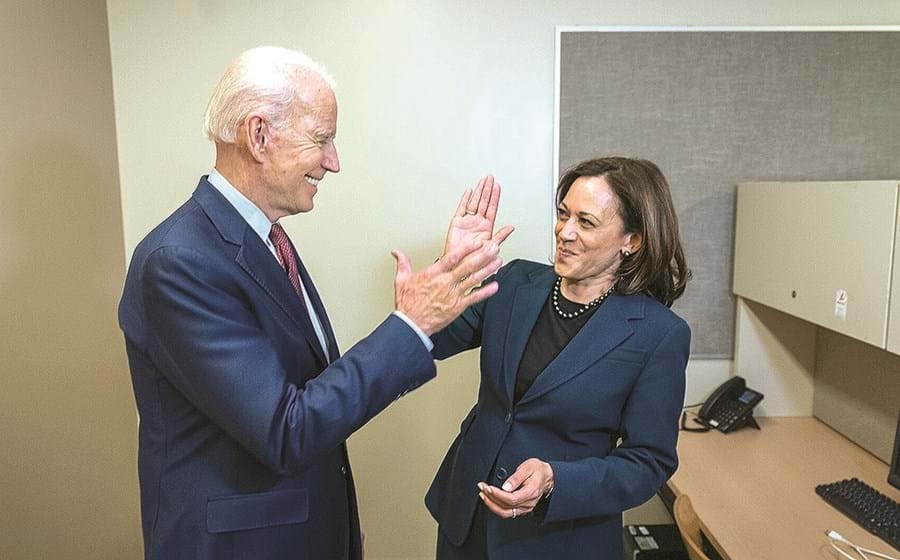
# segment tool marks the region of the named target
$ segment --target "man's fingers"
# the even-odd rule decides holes
[[[455,217],[460,217],[465,216],[468,203],[472,193],[472,188],[467,188],[463,194],[460,200],[457,208],[454,214]]]
[[[486,285],[471,291],[462,298],[462,302],[465,309],[496,294],[499,289],[499,285],[495,280]]]
[[[493,235],[492,240],[496,242],[498,245],[503,243],[515,230],[514,226],[509,225],[505,226],[499,230]]]
[[[499,252],[499,246],[493,242],[488,242],[483,246],[473,251],[468,252],[452,269],[452,273],[458,278],[467,278],[474,274],[483,268],[489,266],[497,256]]]
[[[483,267],[468,276],[462,278],[459,283],[464,294],[467,294],[471,291],[480,287],[485,280],[496,273],[503,266],[503,261],[498,255],[494,260],[488,263]]]
[[[489,277],[497,273],[503,264],[502,259],[497,256],[494,260],[484,265],[473,273],[460,278],[459,283],[463,296],[480,287],[483,282]],[[484,297],[488,297],[493,294],[485,294]]]
[[[436,264],[441,271],[448,272],[453,272],[461,263],[464,259],[478,250],[482,247],[483,241],[472,239],[465,239],[456,247],[441,257]],[[457,277],[462,277],[462,274]]]

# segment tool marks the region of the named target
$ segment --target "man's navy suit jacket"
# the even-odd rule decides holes
[[[685,322],[659,302],[643,294],[610,296],[557,357],[545,368],[518,402],[513,404],[515,380],[524,349],[557,277],[550,266],[524,261],[514,261],[498,272],[499,290],[495,296],[468,309],[448,327],[432,336],[435,358],[442,359],[471,348],[480,347],[481,382],[476,405],[463,420],[459,434],[446,455],[425,500],[445,539],[458,546],[467,539],[479,498],[476,484],[481,481],[498,486],[526,459],[538,458],[551,464],[556,483],[548,502],[542,502],[533,514],[506,520],[487,513],[487,548],[492,560],[590,559],[615,560],[622,559],[622,512],[647,501],[676,470],[677,423],[684,397],[685,369],[689,354],[690,330]]]
[[[306,310],[274,256],[241,216],[204,177],[191,198],[139,243],[132,260],[119,309],[140,420],[138,462],[145,555],[147,559],[357,559],[361,554],[356,500],[344,440],[393,401],[436,375],[433,360],[414,331],[396,316],[391,316],[341,357],[327,315],[309,275],[298,258],[301,279],[324,328],[330,351],[324,354]]]

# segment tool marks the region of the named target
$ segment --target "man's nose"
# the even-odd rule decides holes
[[[336,146],[333,140],[328,142],[325,148],[325,156],[322,164],[323,168],[332,173],[338,173],[340,170],[340,164]]]

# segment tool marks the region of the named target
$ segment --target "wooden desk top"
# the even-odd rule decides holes
[[[900,491],[887,484],[888,465],[850,441],[817,419],[810,417],[757,418],[762,431],[748,428],[729,434],[713,431],[706,433],[681,432],[678,447],[680,467],[668,484],[676,495],[688,494],[714,545],[724,558],[731,560],[824,559],[842,559],[831,547],[824,533],[831,528],[855,544],[895,556],[900,552],[854,523],[819,497],[814,490],[816,485],[856,477],[895,500],[900,501]]]

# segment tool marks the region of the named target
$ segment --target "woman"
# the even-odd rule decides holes
[[[553,266],[515,260],[498,271],[499,292],[471,309],[432,338],[437,360],[480,346],[481,382],[476,405],[467,415],[426,496],[426,505],[439,524],[437,559],[622,559],[621,512],[647,501],[676,470],[677,419],[684,400],[684,371],[689,356],[690,328],[668,308],[682,294],[689,275],[679,238],[677,221],[666,180],[657,166],[646,160],[612,157],[585,161],[564,173],[557,190],[556,252]],[[467,238],[490,237],[499,191],[489,180],[461,202],[448,235],[448,247]],[[510,234],[505,228],[495,238]]]

